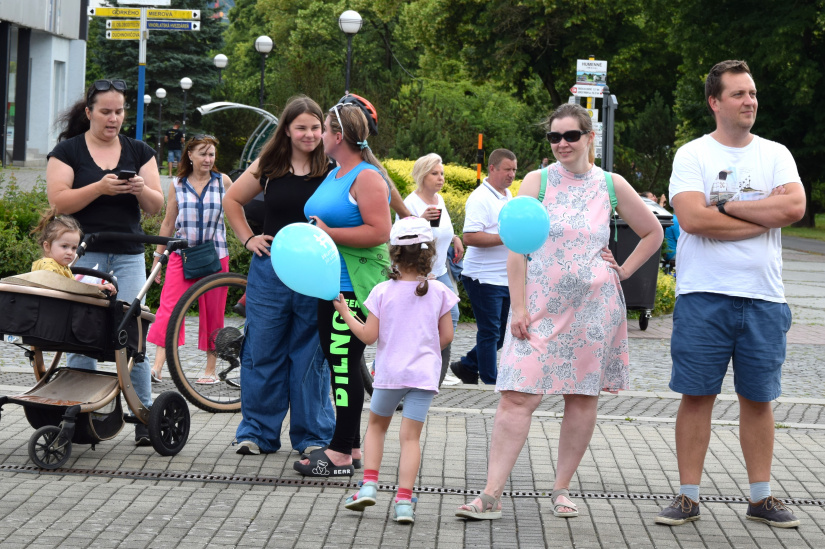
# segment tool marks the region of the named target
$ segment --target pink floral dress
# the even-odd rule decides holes
[[[571,394],[598,395],[601,389],[614,391],[628,388],[629,366],[625,302],[617,273],[601,258],[601,250],[608,245],[609,235],[610,201],[603,171],[596,166],[583,175],[570,173],[557,162],[548,167],[548,180],[543,203],[550,216],[550,235],[541,249],[531,255],[527,263],[526,306],[530,319],[527,339],[514,338],[508,326],[503,346],[496,391],[509,390],[533,394]]]

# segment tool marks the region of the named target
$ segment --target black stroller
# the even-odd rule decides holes
[[[144,360],[147,330],[156,317],[139,304],[161,267],[160,261],[132,304],[106,296],[95,287],[48,271],[37,271],[0,280],[0,333],[9,341],[23,348],[33,368],[37,384],[22,394],[0,397],[0,411],[7,402],[21,405],[31,426],[36,429],[28,444],[28,455],[39,468],[54,469],[63,466],[70,457],[72,444],[95,444],[115,437],[127,422],[147,424],[152,447],[162,456],[176,455],[186,444],[190,427],[190,415],[186,401],[178,392],[164,391],[148,409],[141,403],[130,380],[130,371],[134,364]],[[78,250],[78,256],[82,256],[87,246],[98,239],[168,245],[162,264],[172,251],[187,247],[187,242],[170,238],[120,233],[99,233],[87,235]],[[57,366],[64,352],[78,353],[105,362],[116,362],[116,373]],[[94,276],[118,284],[113,275],[92,269],[73,268],[73,273]],[[43,352],[56,353],[48,369],[44,367]],[[121,393],[133,415],[124,415],[120,399]]]

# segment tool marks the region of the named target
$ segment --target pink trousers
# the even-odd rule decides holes
[[[165,348],[167,328],[172,311],[186,290],[201,279],[186,280],[183,276],[182,260],[179,254],[172,253],[166,268],[166,272],[161,294],[159,307],[156,313],[155,321],[150,327],[146,341]],[[224,317],[227,294],[227,287],[213,289],[199,298],[198,303],[199,314],[198,349],[205,351],[214,350],[214,343],[209,336],[224,327]],[[228,272],[229,256],[220,259],[222,272]],[[182,325],[178,340],[178,346],[185,345],[185,333]]]

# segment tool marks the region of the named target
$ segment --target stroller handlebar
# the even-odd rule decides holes
[[[170,252],[188,247],[188,241],[175,237],[166,237],[140,234],[113,232],[102,232],[87,234],[83,240],[83,244],[77,250],[78,257],[84,255],[87,247],[97,241],[139,242],[145,244],[166,245]]]

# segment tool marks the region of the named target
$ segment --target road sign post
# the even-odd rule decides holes
[[[116,40],[139,40],[139,55],[136,126],[136,139],[142,141],[144,124],[144,102],[146,53],[149,30],[200,31],[200,10],[159,9],[143,7],[137,8],[89,7],[86,14],[94,16],[120,18],[121,21],[110,20],[106,22],[106,38]],[[127,4],[147,6],[170,5],[170,0],[118,0],[118,4]],[[121,20],[135,17],[140,19],[126,21]]]
[[[615,112],[618,106],[616,96],[611,94],[608,87],[604,85],[603,102],[602,106],[603,114],[603,135],[602,162],[601,166],[603,170],[612,171],[613,164],[614,142],[614,128]]]

